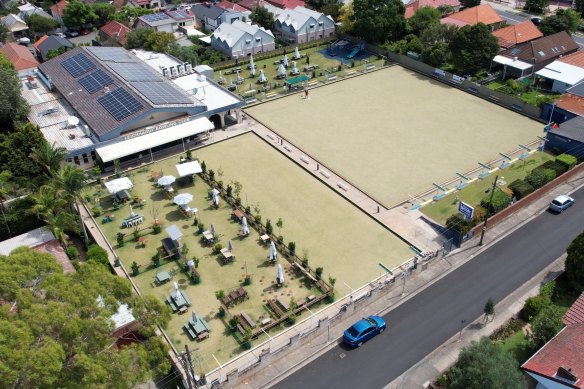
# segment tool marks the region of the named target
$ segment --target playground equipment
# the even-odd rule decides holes
[[[363,42],[354,46],[351,52],[347,55],[347,59],[352,59],[362,50],[364,50],[365,46],[364,42]]]

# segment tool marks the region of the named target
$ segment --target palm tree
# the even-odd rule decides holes
[[[68,203],[64,192],[53,185],[44,185],[35,193],[30,197],[36,202],[31,211],[47,224],[47,227],[61,242],[66,243],[66,231],[78,232],[79,228],[76,222],[77,220],[74,214],[67,210]]]
[[[54,176],[58,172],[62,162],[67,155],[67,150],[62,147],[56,147],[56,143],[50,144],[46,141],[43,141],[39,147],[34,149],[30,156],[32,159],[44,168],[49,176]]]
[[[82,220],[78,202],[82,201],[81,192],[85,186],[85,174],[82,170],[75,166],[66,164],[57,171],[55,176],[56,180],[55,183],[59,189],[61,189],[66,195],[67,201],[72,205],[74,209],[76,208],[78,214],[85,240],[88,239],[87,233],[83,225],[83,220]]]

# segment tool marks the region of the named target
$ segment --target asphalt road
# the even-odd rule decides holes
[[[525,283],[565,252],[568,245],[584,228],[584,188],[574,194],[577,203],[564,213],[558,215],[545,212],[530,222],[493,245],[476,257],[384,316],[389,329],[358,349],[352,350],[343,345],[337,346],[314,361],[277,384],[275,388],[381,388],[395,379],[435,349],[459,332],[462,319],[469,323],[482,315],[484,304],[491,297],[496,303]]]
[[[507,23],[511,25],[516,24],[522,22],[526,20],[530,20],[533,16],[525,13],[520,13],[508,11],[504,9],[498,7],[494,5],[496,11]],[[572,37],[577,44],[582,48],[584,48],[584,35],[584,34],[580,33],[581,32],[572,34]]]

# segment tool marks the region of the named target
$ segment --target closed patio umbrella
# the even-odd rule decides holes
[[[284,279],[282,266],[283,265],[279,264],[277,266],[277,280],[279,284],[283,284],[284,283]]]
[[[231,253],[233,250],[233,245],[231,240],[229,240],[228,245],[228,249]]]
[[[176,178],[173,176],[162,176],[158,181],[158,185],[163,186],[165,186],[170,185],[176,181]]]
[[[242,234],[245,236],[249,234],[249,229],[247,223],[247,218],[244,216],[243,215],[242,222]]]
[[[195,311],[194,308],[191,307],[192,315],[192,319],[193,323],[197,323],[198,319]]]
[[[136,216],[131,204],[129,204],[130,213],[130,217],[132,217]]]
[[[296,61],[293,61],[292,64],[292,71],[290,71],[294,74],[298,74],[299,72],[299,70],[298,70]]]
[[[276,247],[274,241],[271,241],[269,251],[269,259],[274,261],[275,260],[277,259],[277,252]]]
[[[250,64],[251,76],[254,77],[255,77],[256,73],[255,64],[254,65],[253,55],[251,55],[250,58]]]
[[[177,299],[181,296],[180,295],[179,287],[176,281],[173,282],[174,292],[174,298]]]
[[[186,205],[192,201],[193,197],[191,194],[187,193],[181,193],[174,197],[174,203],[181,206]]]
[[[217,192],[213,192],[213,201],[214,205],[218,207],[219,205],[219,194],[218,196]]]
[[[210,231],[212,235],[215,235],[215,229],[214,224],[211,224],[210,227]]]
[[[285,68],[281,63],[278,67],[278,75],[282,77],[286,75],[286,70]]]
[[[294,59],[299,59],[300,57],[300,55],[298,47],[295,47]]]
[[[286,69],[288,66],[288,59],[287,55],[284,55],[283,60],[283,65]]]
[[[262,70],[261,68],[260,73],[258,80],[259,83],[263,83],[267,82],[267,79],[264,73],[263,68]]]

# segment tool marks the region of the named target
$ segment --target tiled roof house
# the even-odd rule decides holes
[[[459,11],[461,5],[460,1],[456,0],[415,0],[407,3],[405,13],[405,18],[408,19],[412,17],[419,8],[426,7],[430,7],[436,9],[442,6],[449,6],[453,8],[455,13]]]
[[[543,33],[529,20],[523,22],[499,29],[492,32],[492,33],[497,39],[500,47],[504,49],[515,47],[517,45],[543,37]]]
[[[15,70],[21,75],[29,73],[37,67],[39,63],[32,53],[29,51],[27,47],[14,43],[6,43],[0,50],[11,62],[14,66]]]
[[[447,24],[454,25],[461,27],[468,25],[472,26],[477,24],[482,23],[494,29],[500,26],[504,21],[489,4],[483,4],[478,6],[465,9],[462,11],[454,13],[440,20],[441,24]]]
[[[109,46],[122,46],[126,44],[127,38],[128,33],[132,31],[130,28],[114,20],[107,23],[99,29],[99,33],[101,40],[102,45]]]

